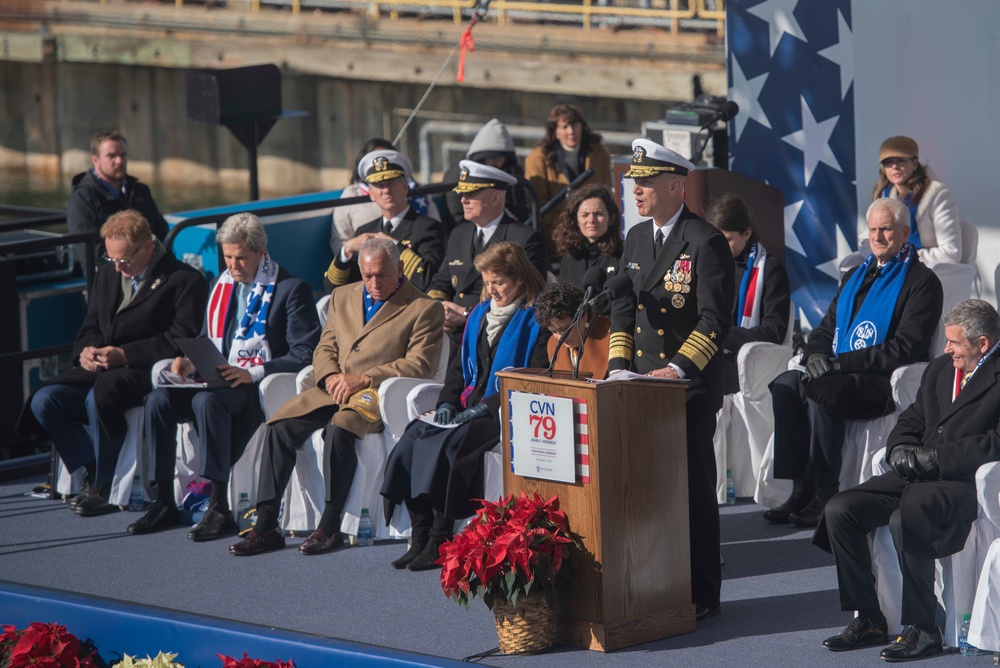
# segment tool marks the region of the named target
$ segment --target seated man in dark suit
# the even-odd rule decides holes
[[[82,517],[116,512],[120,507],[108,503],[108,496],[126,431],[125,410],[141,406],[143,399],[152,388],[151,369],[156,361],[179,353],[173,339],[193,336],[201,326],[207,295],[206,282],[198,272],[182,263],[154,239],[147,220],[136,211],[128,210],[111,215],[100,229],[106,251],[105,263],[97,272],[86,317],[74,345],[74,367],[35,392],[18,428],[29,428],[35,418],[53,442],[68,470],[86,468],[85,486],[69,506]]]
[[[390,377],[430,378],[436,368],[443,338],[443,309],[405,279],[398,247],[393,240],[370,238],[360,248],[359,263],[363,281],[335,289],[329,302],[327,323],[313,357],[316,385],[290,400],[269,420],[260,469],[257,499],[258,518],[255,527],[228,549],[235,556],[248,556],[285,547],[285,538],[278,521],[280,502],[295,467],[297,449],[317,430],[325,429],[324,477],[326,485],[325,507],[316,530],[298,547],[303,555],[318,555],[342,547],[345,536],[340,532],[342,516],[357,465],[355,440],[383,429],[378,403],[379,386]]]
[[[894,412],[890,381],[893,371],[901,366],[927,360],[930,343],[942,313],[943,291],[939,280],[918,258],[915,246],[908,243],[910,214],[908,208],[897,200],[884,198],[874,201],[867,211],[868,234],[872,252],[860,266],[847,274],[820,325],[811,332],[804,352],[805,372],[789,371],[779,376],[771,385],[774,419],[774,477],[794,480],[793,492],[783,504],[763,514],[770,523],[791,523],[805,527],[816,527],[826,502],[838,491],[846,420],[872,420]]]
[[[457,354],[468,315],[481,299],[482,279],[474,264],[474,258],[494,242],[511,241],[523,247],[530,261],[544,278],[548,271],[548,261],[544,238],[537,230],[522,224],[505,212],[506,191],[517,184],[516,178],[497,168],[463,159],[460,163],[459,181],[454,191],[460,194],[465,218],[470,224],[459,224],[449,236],[446,255],[428,290],[429,296],[442,301],[445,309],[445,329],[452,337],[451,356]]]
[[[309,285],[278,266],[266,251],[267,235],[259,219],[254,214],[242,213],[229,217],[215,235],[227,266],[212,290],[205,325],[200,335],[209,337],[230,363],[220,371],[231,387],[197,390],[182,388],[157,388],[145,401],[145,429],[147,446],[154,452],[156,499],[145,515],[127,528],[133,534],[146,534],[179,524],[180,518],[173,496],[177,423],[192,421],[206,451],[203,474],[212,484],[210,505],[199,524],[187,534],[194,541],[213,540],[236,530],[227,496],[230,471],[263,419],[257,384],[267,375],[279,372],[296,373],[309,364],[321,330]],[[194,372],[194,365],[187,358],[177,357],[170,368],[177,375],[188,376]]]
[[[439,267],[445,253],[445,237],[441,223],[433,218],[420,215],[410,205],[407,199],[408,185],[412,170],[411,162],[402,154],[394,150],[383,149],[369,152],[359,161],[358,174],[368,184],[371,198],[381,211],[381,216],[360,227],[355,236],[344,241],[342,248],[331,263],[324,277],[324,282],[328,290],[361,280],[357,254],[363,243],[372,237],[383,237],[399,244],[405,277],[418,289],[426,291]]]
[[[842,610],[858,610],[858,615],[842,634],[829,638],[822,644],[832,651],[844,651],[867,645],[888,643],[886,622],[878,602],[867,535],[877,527],[889,525],[902,573],[902,624],[906,627],[893,645],[881,651],[880,658],[889,661],[907,661],[941,653],[942,635],[936,624],[935,560],[962,550],[977,514],[976,470],[983,464],[1000,459],[1000,360],[995,353],[1000,341],[1000,316],[989,303],[975,298],[958,304],[945,316],[946,354],[932,361],[924,373],[915,401],[900,416],[887,441],[886,460],[892,470],[833,497],[826,507],[823,520],[813,537],[816,545],[836,556]]]

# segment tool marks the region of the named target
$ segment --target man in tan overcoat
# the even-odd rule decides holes
[[[297,448],[316,430],[325,429],[325,454],[326,505],[318,527],[298,549],[305,555],[321,554],[342,546],[344,538],[340,531],[341,516],[357,464],[354,439],[382,430],[376,393],[384,380],[394,377],[430,378],[437,365],[443,341],[444,309],[437,303],[406,280],[396,243],[375,237],[365,242],[358,255],[362,281],[335,289],[330,299],[327,323],[313,357],[316,386],[290,400],[268,423],[259,479],[256,526],[238,543],[229,546],[233,555],[245,556],[285,547],[284,537],[277,520],[280,500],[294,469]]]

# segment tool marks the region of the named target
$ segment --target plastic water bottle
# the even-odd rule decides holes
[[[240,535],[244,535],[248,530],[252,528],[255,522],[255,517],[251,517],[251,505],[248,498],[248,493],[240,493],[240,499],[237,506],[238,530]]]
[[[134,478],[127,507],[128,511],[139,512],[144,511],[145,499],[144,489],[141,480],[140,475],[136,474]]]
[[[731,471],[731,469],[727,469],[726,478],[726,500],[725,505],[730,506],[735,505],[736,501],[735,484]]]
[[[357,544],[360,546],[370,546],[374,544],[373,523],[372,518],[370,517],[368,508],[362,508],[362,512],[357,531]]]
[[[976,656],[979,654],[979,650],[975,647],[969,644],[968,640],[968,636],[970,625],[970,614],[964,614],[958,637],[958,641],[960,652],[962,656]]]

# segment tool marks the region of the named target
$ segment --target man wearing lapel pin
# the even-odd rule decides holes
[[[259,476],[257,504],[258,517],[255,527],[228,549],[233,555],[248,556],[285,547],[285,538],[278,524],[279,504],[294,469],[297,449],[317,430],[325,429],[324,477],[326,484],[326,504],[318,527],[298,548],[303,555],[318,555],[342,547],[344,538],[340,530],[341,518],[357,464],[355,440],[383,429],[378,403],[378,391],[382,382],[391,377],[430,378],[436,368],[443,338],[444,313],[440,305],[410,284],[403,274],[403,264],[395,241],[371,237],[360,248],[358,261],[363,281],[335,289],[331,295],[327,322],[313,356],[316,385],[289,401],[269,420]]]
[[[331,263],[324,277],[327,290],[361,280],[357,254],[363,243],[374,236],[398,243],[406,277],[418,290],[426,291],[439,267],[445,253],[445,236],[440,222],[427,216],[419,215],[407,201],[408,183],[413,167],[407,157],[396,151],[383,149],[367,153],[358,164],[358,174],[369,186],[371,199],[379,208],[382,215],[360,227],[354,237],[345,241],[340,251]]]
[[[723,401],[723,359],[719,349],[729,329],[735,292],[733,259],[726,238],[710,224],[691,212],[683,203],[685,176],[695,166],[678,154],[646,139],[634,140],[632,166],[625,176],[634,179],[633,193],[640,215],[651,217],[633,227],[628,233],[619,269],[633,280],[633,294],[613,303],[609,358],[609,371],[629,369],[655,377],[691,380],[686,391],[686,413],[692,597],[699,620],[718,614],[721,584],[719,516],[716,495],[716,468],[713,443],[717,412]]]
[[[174,498],[178,423],[191,422],[204,448],[204,460],[198,473],[212,482],[210,503],[199,524],[186,535],[195,542],[218,539],[235,532],[236,526],[228,501],[228,485],[231,467],[238,461],[250,439],[263,420],[258,384],[271,373],[297,373],[310,363],[321,329],[309,285],[278,265],[267,251],[267,234],[258,216],[241,212],[225,219],[215,237],[227,267],[212,290],[201,336],[209,338],[229,363],[217,369],[229,386],[205,389],[158,387],[144,400],[146,446],[154,453],[156,498],[143,517],[128,526],[130,534],[148,534],[178,525],[181,519]],[[188,358],[176,357],[170,371],[183,377],[192,376],[196,368]]]
[[[29,401],[30,411],[23,411],[19,429],[30,429],[35,420],[50,437],[69,471],[84,467],[86,476],[83,489],[69,505],[81,517],[116,512],[120,507],[108,503],[108,496],[126,431],[124,411],[142,405],[144,397],[152,389],[151,368],[156,361],[179,354],[174,339],[195,336],[201,325],[207,297],[207,285],[200,273],[181,263],[154,238],[147,221],[138,211],[128,210],[111,215],[99,230],[106,250],[105,264],[98,269],[86,317],[74,345],[74,367],[35,392]]]
[[[449,236],[446,255],[428,290],[429,297],[441,300],[445,310],[445,329],[451,336],[450,356],[456,355],[461,348],[462,337],[468,316],[481,299],[482,279],[474,264],[474,259],[492,244],[507,241],[515,243],[523,248],[532,264],[544,278],[548,271],[548,259],[544,239],[538,231],[520,223],[505,212],[506,191],[517,184],[516,178],[497,168],[470,160],[461,160],[460,164],[459,181],[453,192],[460,194],[465,220],[469,222],[458,225]]]
[[[985,301],[973,299],[958,304],[945,317],[945,354],[932,361],[924,372],[914,403],[902,413],[887,440],[885,460],[892,470],[833,497],[826,505],[823,519],[816,531],[813,543],[835,555],[842,610],[859,612],[845,631],[822,642],[832,652],[888,643],[886,619],[880,610],[867,535],[877,527],[889,525],[902,573],[901,621],[905,628],[893,645],[881,651],[880,658],[890,662],[914,660],[941,653],[943,639],[936,622],[935,560],[962,550],[977,514],[976,471],[983,464],[1000,459],[1000,360],[995,352],[1000,341],[1000,315]]]

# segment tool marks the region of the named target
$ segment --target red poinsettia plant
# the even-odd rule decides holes
[[[91,658],[93,653],[81,648],[81,643],[75,635],[67,632],[65,626],[55,624],[34,622],[20,632],[12,625],[3,625],[3,633],[0,637],[0,668],[19,668],[33,666],[49,668],[96,668]]]
[[[530,497],[522,492],[519,498],[510,495],[495,502],[480,500],[482,507],[463,531],[440,547],[437,563],[442,565],[441,582],[445,596],[465,606],[479,594],[491,610],[496,601],[507,601],[514,605],[519,597],[533,590],[550,587],[555,576],[563,566],[570,548],[578,546],[570,532],[566,515],[559,507],[558,495],[546,501],[536,493]]]
[[[286,663],[279,660],[272,662],[249,658],[246,651],[241,659],[237,659],[221,654],[216,654],[223,662],[223,668],[295,668],[294,664],[291,659]]]

